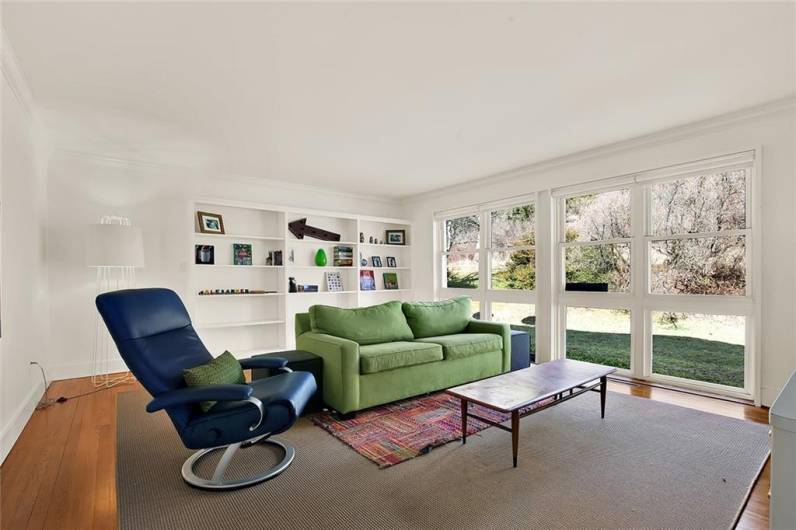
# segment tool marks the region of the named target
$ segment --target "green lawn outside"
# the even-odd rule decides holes
[[[740,345],[688,337],[661,335],[653,335],[653,370],[655,374],[666,375],[742,388],[744,384],[744,346]],[[567,358],[630,369],[630,335],[620,333],[605,333],[567,330]],[[535,329],[530,328],[532,348],[535,343]]]

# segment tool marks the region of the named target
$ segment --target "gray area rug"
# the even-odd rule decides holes
[[[609,392],[606,419],[599,419],[599,396],[592,392],[521,420],[519,468],[511,467],[511,439],[509,434],[492,427],[469,438],[465,447],[456,441],[398,466],[382,470],[304,418],[280,438],[297,446],[296,462],[281,476],[251,488],[229,492],[207,492],[191,488],[182,481],[179,468],[192,451],[184,449],[165,413],[148,414],[143,410],[149,396],[138,392],[118,395],[118,437],[117,486],[120,529],[332,529],[423,528],[448,529],[667,528],[731,529],[768,455],[766,426]],[[245,471],[245,464],[259,466],[282,457],[266,447],[254,447],[241,452],[234,473]]]

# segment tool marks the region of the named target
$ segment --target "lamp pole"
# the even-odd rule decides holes
[[[132,227],[129,219],[115,216],[103,216],[98,224],[90,227],[87,255],[87,264],[96,269],[96,295],[112,291],[134,288],[136,283],[136,267],[143,266],[143,241],[140,229]],[[95,312],[95,328],[92,358],[92,382],[95,387],[112,387],[135,379],[129,372],[120,373],[111,373],[111,363],[112,353],[116,352],[116,348],[99,314]]]

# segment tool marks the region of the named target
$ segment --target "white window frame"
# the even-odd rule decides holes
[[[513,289],[492,289],[491,284],[491,257],[493,252],[533,249],[535,253],[537,277],[535,284],[538,288],[538,244],[530,246],[508,247],[491,247],[491,211],[502,210],[532,204],[534,208],[534,233],[538,239],[538,223],[537,219],[538,209],[536,193],[511,198],[506,200],[490,202],[454,210],[439,212],[435,215],[437,242],[435,246],[435,285],[438,298],[448,298],[456,296],[468,296],[478,302],[481,320],[491,320],[492,303],[506,303],[529,304],[534,306],[534,315],[536,315],[537,288],[531,290]],[[472,252],[478,254],[479,283],[477,288],[447,288],[446,283],[446,270],[442,266],[444,257],[453,254],[469,254],[470,252],[446,252],[444,248],[445,242],[445,221],[470,215],[479,215],[480,229],[478,249]]]
[[[631,322],[630,369],[617,368],[617,374],[628,376],[634,376],[637,362],[634,355],[636,336],[633,325],[636,312],[633,307],[633,303],[635,288],[638,283],[635,276],[634,257],[637,247],[634,237],[636,222],[634,214],[634,196],[632,182],[622,179],[589,188],[578,186],[570,192],[554,193],[556,213],[556,260],[555,264],[559,305],[557,315],[558,330],[554,358],[566,358],[567,309],[571,307],[576,308],[617,309],[629,310]],[[596,194],[615,191],[629,189],[631,212],[631,237],[609,239],[596,241],[582,241],[566,242],[566,199],[592,193]],[[606,292],[566,291],[566,267],[565,254],[568,247],[610,244],[619,243],[628,244],[630,251],[630,268],[631,276],[628,292]]]
[[[635,378],[749,399],[760,402],[760,369],[758,324],[760,320],[760,268],[759,199],[760,149],[756,148],[697,161],[605,180],[598,183],[574,186],[553,191],[556,225],[556,252],[554,258],[557,306],[554,310],[554,331],[553,358],[564,358],[566,354],[566,311],[568,306],[613,309],[629,309],[631,317],[631,369],[617,371]],[[702,234],[652,236],[650,187],[655,183],[739,168],[747,168],[746,191],[746,228],[707,233],[704,237],[745,235],[746,295],[726,295],[652,294],[650,281],[651,241],[681,238],[703,237]],[[565,243],[565,202],[567,197],[623,189],[631,189],[631,225],[632,235],[630,243],[631,285],[628,293],[598,293],[565,291],[564,248],[573,243]],[[745,316],[744,389],[652,373],[652,313],[661,311],[719,315]],[[615,242],[608,240],[595,243]]]

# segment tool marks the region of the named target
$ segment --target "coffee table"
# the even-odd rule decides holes
[[[523,369],[448,389],[447,393],[461,399],[462,435],[462,443],[465,444],[467,439],[467,421],[469,417],[512,433],[513,466],[517,468],[517,457],[519,434],[519,419],[563,402],[589,391],[598,391],[601,395],[601,417],[605,418],[607,375],[615,372],[616,368],[573,360],[563,359],[539,364]],[[493,410],[511,414],[511,428],[469,412],[467,407],[471,402]],[[521,409],[551,398],[553,400],[521,413]]]

